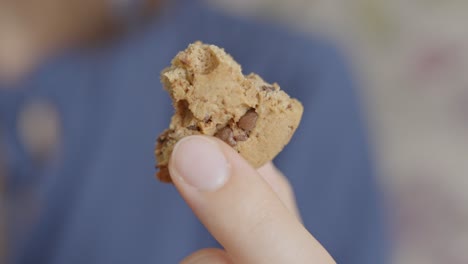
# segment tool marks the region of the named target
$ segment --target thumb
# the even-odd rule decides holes
[[[196,215],[223,247],[235,263],[335,263],[325,250],[302,225],[296,217],[286,207],[265,181],[236,151],[218,139],[202,136],[191,136],[183,139],[176,144],[170,161],[169,168],[174,184]]]

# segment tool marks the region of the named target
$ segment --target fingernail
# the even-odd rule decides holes
[[[191,136],[180,140],[175,146],[171,158],[171,167],[170,165],[171,174],[176,177],[180,177],[183,181],[200,191],[214,191],[222,187],[229,177],[229,165],[222,151],[216,142],[202,136]]]

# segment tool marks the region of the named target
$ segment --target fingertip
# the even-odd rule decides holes
[[[290,211],[294,213],[299,220],[301,220],[300,214],[297,206],[294,192],[293,188],[291,184],[284,174],[278,169],[276,167],[273,162],[269,162],[257,170],[258,172],[285,205]]]
[[[221,148],[217,142],[209,137],[203,136],[190,136],[182,139],[174,146],[169,165],[169,170],[174,179],[175,184],[182,182],[190,186],[199,191],[214,191],[222,187],[228,179],[230,170],[228,162]]]
[[[261,167],[257,170],[258,172],[262,177],[270,186],[275,192],[276,193],[281,195],[283,194],[287,194],[289,195],[293,193],[291,184],[285,176],[276,167],[272,162],[268,162],[268,163]]]

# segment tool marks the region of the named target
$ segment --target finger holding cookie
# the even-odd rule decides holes
[[[169,165],[169,169],[173,182],[182,196],[203,224],[224,248],[226,254],[222,254],[218,251],[208,250],[196,253],[199,257],[214,258],[213,262],[198,262],[202,263],[267,263],[271,264],[280,263],[334,263],[333,259],[314,237],[307,231],[301,223],[293,206],[287,183],[276,170],[265,168],[263,173],[271,174],[268,181],[254,168],[231,147],[217,138],[204,136],[190,136],[179,141],[174,148]],[[192,256],[182,263],[197,263],[198,259]]]

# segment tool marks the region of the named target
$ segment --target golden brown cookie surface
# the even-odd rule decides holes
[[[161,74],[161,81],[172,98],[175,109],[169,128],[158,137],[155,153],[158,163],[159,171],[157,175],[160,180],[166,182],[171,182],[167,166],[173,148],[177,141],[186,136],[203,134],[220,138],[235,149],[253,166],[257,168],[274,158],[290,140],[301,119],[303,108],[300,102],[291,98],[275,84],[268,84],[255,74],[243,75],[240,66],[224,50],[212,45],[208,45],[197,42],[190,45],[186,50],[181,52],[173,59],[171,67],[165,69]]]

